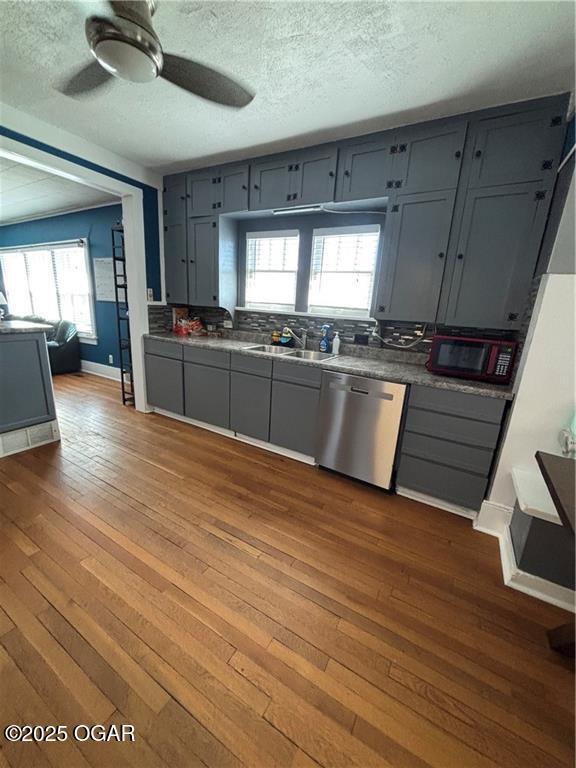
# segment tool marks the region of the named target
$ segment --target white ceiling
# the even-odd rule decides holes
[[[0,225],[16,222],[43,215],[62,213],[80,208],[85,208],[107,202],[119,202],[118,198],[95,189],[49,174],[45,171],[31,167],[0,157]]]
[[[254,154],[251,148],[266,152],[489,106],[574,89],[574,4],[570,2],[413,2],[394,0],[339,2],[308,0],[301,2],[190,2],[161,0],[153,23],[165,49],[215,66],[239,78],[257,93],[255,100],[238,113],[191,96],[162,80],[140,85],[117,81],[110,90],[87,101],[72,101],[56,91],[53,86],[90,58],[83,32],[84,10],[78,2],[29,1],[1,2],[2,101],[148,167],[166,170],[202,165],[205,158],[222,160]]]

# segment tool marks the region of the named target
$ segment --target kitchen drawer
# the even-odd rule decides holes
[[[297,363],[282,361],[274,361],[273,366],[273,379],[294,384],[299,384],[316,388],[320,388],[321,383],[322,371],[320,367],[315,367],[303,365]]]
[[[149,338],[144,338],[144,351],[148,354],[152,354],[177,360],[183,360],[183,345],[177,342],[160,340]]]
[[[447,414],[494,423],[500,425],[505,406],[505,400],[470,394],[455,391],[417,385],[413,385],[410,392],[409,407],[415,407]]]
[[[493,458],[493,449],[467,445],[411,432],[404,431],[401,453],[423,459],[431,459],[455,468],[488,476]]]
[[[474,510],[478,510],[482,504],[488,483],[488,478],[484,476],[467,472],[440,464],[407,455],[402,455],[400,461],[396,479],[396,485],[406,488]]]
[[[201,365],[206,365],[219,368],[230,369],[230,353],[225,351],[184,346],[184,361]]]
[[[410,407],[407,412],[405,428],[407,431],[464,444],[494,450],[497,444],[500,430],[500,424],[475,420],[417,408]]]
[[[272,368],[272,361],[268,359],[254,357],[235,353],[231,353],[231,369],[235,371],[262,376],[267,378],[271,378]]]

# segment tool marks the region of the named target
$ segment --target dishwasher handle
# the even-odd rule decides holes
[[[331,389],[357,394],[390,401],[394,400],[394,395],[390,393],[379,391],[372,391],[352,385],[346,385],[338,384],[334,382],[330,382],[329,387]]]

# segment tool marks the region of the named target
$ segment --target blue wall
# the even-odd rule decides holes
[[[118,204],[110,206],[61,215],[48,218],[2,226],[0,228],[0,247],[9,247],[45,243],[80,238],[88,238],[90,258],[111,258],[111,227],[122,219],[122,206]],[[113,354],[114,366],[118,365],[118,342],[115,309],[114,302],[95,301],[96,326],[98,339],[98,345],[81,344],[81,357],[85,360],[109,365],[108,356]],[[2,281],[0,272],[0,291],[2,288]]]

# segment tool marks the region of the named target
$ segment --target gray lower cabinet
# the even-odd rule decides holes
[[[230,428],[240,434],[264,441],[268,441],[270,432],[270,415],[271,379],[251,374],[232,370],[230,374]]]
[[[223,428],[230,428],[230,370],[184,362],[184,400],[185,406],[184,413],[187,417]]]
[[[478,510],[484,500],[490,477],[490,473],[500,433],[506,405],[504,400],[416,385],[412,385],[401,444],[396,481],[397,485],[472,510]]]
[[[443,278],[455,196],[454,190],[443,191],[417,194],[397,195],[388,215],[383,236],[382,257],[374,299],[373,314],[378,319],[392,319],[396,321],[410,321],[435,322]]]
[[[468,190],[462,215],[445,319],[439,318],[448,324],[468,327],[506,329],[514,330],[520,327],[523,312],[537,260],[549,205],[550,191],[541,190],[538,183],[525,184],[512,184]]]
[[[21,429],[56,419],[51,377],[45,333],[0,333],[0,433]]]
[[[151,405],[180,415],[184,415],[183,365],[180,352],[180,360],[155,354],[145,353],[145,365],[147,396],[147,402]]]
[[[310,456],[315,456],[316,445],[321,377],[321,369],[282,361],[274,361],[273,372],[270,426],[270,443]]]

